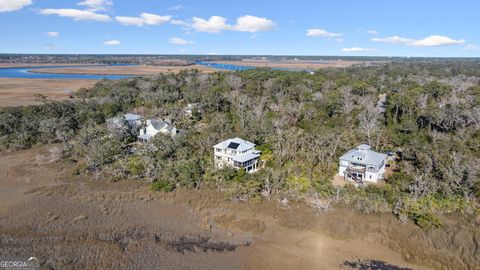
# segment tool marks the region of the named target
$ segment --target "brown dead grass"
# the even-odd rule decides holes
[[[136,76],[153,75],[161,73],[177,73],[183,70],[187,70],[196,69],[202,72],[213,72],[217,70],[208,67],[199,65],[183,66],[159,66],[141,65],[136,66],[105,66],[73,68],[37,69],[33,72],[42,73],[52,73],[75,74],[81,74],[104,75],[131,75]]]
[[[0,254],[18,255],[33,254],[46,266],[58,269],[147,269],[155,268],[174,269],[342,269],[340,265],[345,261],[373,259],[385,261],[395,265],[417,269],[474,269],[479,259],[476,249],[480,236],[475,224],[461,222],[456,218],[447,218],[446,228],[426,232],[411,224],[402,224],[389,213],[363,214],[353,210],[339,207],[327,213],[316,214],[301,204],[291,203],[291,209],[283,209],[275,199],[256,204],[225,201],[222,194],[205,188],[197,191],[179,189],[171,193],[151,192],[146,184],[139,181],[129,180],[114,182],[86,175],[73,175],[75,165],[67,162],[50,162],[49,146],[0,155],[0,226],[2,230]],[[219,248],[219,252],[205,251],[210,248]]]
[[[78,89],[84,87],[92,87],[97,82],[94,80],[77,80],[55,79],[28,79],[6,78],[0,78],[0,106],[13,106],[38,104],[35,97],[36,94],[41,94],[53,99],[59,100],[68,99],[71,94]]]
[[[344,60],[333,61],[326,63],[321,63],[313,61],[297,61],[291,60],[279,61],[257,60],[245,59],[241,61],[216,61],[214,62],[219,63],[237,65],[251,66],[258,67],[281,68],[304,69],[312,69],[314,70],[324,68],[333,67],[337,67],[341,68],[348,67],[352,65],[361,63],[363,62],[357,61],[342,61]]]

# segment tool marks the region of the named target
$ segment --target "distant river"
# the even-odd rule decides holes
[[[218,63],[207,61],[196,61],[195,63],[199,65],[207,66],[216,69],[224,70],[237,71],[242,71],[249,70],[257,68],[261,68],[260,67],[250,66],[240,65],[226,64]],[[309,72],[313,70],[308,69],[296,68],[287,68],[273,67],[272,70],[294,71],[305,71]]]
[[[249,66],[238,65],[226,64],[218,63],[207,61],[196,61],[195,63],[199,65],[207,66],[216,69],[228,70],[235,71],[242,71],[251,69],[255,69],[257,67]]]
[[[37,66],[35,67],[20,67],[0,68],[0,78],[15,78],[38,79],[83,79],[100,80],[105,78],[112,80],[127,78],[133,77],[134,76],[120,75],[99,75],[77,74],[48,73],[39,73],[31,72],[37,69],[41,69],[46,68],[50,69],[59,68],[73,68],[86,67],[84,66]],[[120,66],[125,64],[115,64],[114,66]]]

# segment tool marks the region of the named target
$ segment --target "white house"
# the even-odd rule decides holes
[[[235,138],[220,142],[214,146],[214,158],[215,164],[218,168],[222,168],[225,166],[229,166],[237,169],[242,168],[251,173],[256,172],[259,168],[259,164],[260,151],[254,149],[255,144],[248,141],[243,140],[239,138]]]
[[[194,104],[189,103],[185,108],[184,110],[186,118],[187,117],[191,117],[193,116],[193,112],[195,107]]]
[[[361,183],[366,182],[377,183],[378,181],[383,179],[383,175],[385,171],[385,166],[387,158],[386,154],[376,152],[371,150],[369,145],[361,144],[356,149],[352,149],[340,157],[339,171],[339,175],[344,177],[347,180],[353,181]]]
[[[179,131],[173,126],[164,121],[148,119],[146,122],[146,126],[142,127],[140,130],[140,134],[138,137],[139,142],[147,142],[159,133],[165,134],[174,137]]]

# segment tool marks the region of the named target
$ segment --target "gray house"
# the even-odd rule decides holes
[[[256,172],[259,168],[258,163],[260,155],[260,151],[254,149],[255,144],[248,141],[243,140],[239,138],[233,138],[221,142],[214,146],[214,158],[215,164],[218,168],[222,168],[225,166],[229,166],[235,168],[242,168],[249,172]]]
[[[146,142],[150,141],[153,137],[160,133],[174,137],[175,136],[179,133],[179,130],[174,126],[165,121],[161,120],[149,119],[146,122],[146,126],[145,126],[141,128],[139,133],[138,140],[140,142]]]
[[[385,170],[385,165],[388,155],[370,150],[370,145],[361,144],[356,149],[352,149],[340,157],[339,171],[339,175],[344,177],[347,180],[353,181],[361,183],[368,182],[377,183],[380,179],[382,181]]]
[[[107,126],[110,128],[121,128],[126,127],[133,132],[137,133],[135,132],[138,130],[142,123],[143,117],[140,115],[133,114],[129,113],[126,114],[110,118],[106,120]]]

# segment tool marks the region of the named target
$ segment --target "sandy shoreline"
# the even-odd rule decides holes
[[[430,269],[411,262],[414,261],[435,266],[436,261],[444,258],[444,263],[455,262],[458,250],[447,251],[447,245],[440,247],[430,247],[429,237],[441,237],[435,232],[427,234],[412,224],[402,224],[389,213],[368,215],[341,208],[322,214],[316,214],[304,206],[291,203],[291,210],[282,208],[275,199],[256,204],[225,201],[223,195],[213,190],[205,189],[197,191],[179,189],[171,193],[151,192],[147,185],[137,180],[123,180],[115,182],[87,175],[74,175],[75,165],[64,162],[52,162],[50,152],[52,145],[0,155],[0,227],[2,231],[0,250],[1,254],[20,255],[35,255],[44,265],[60,269],[183,269],[347,269],[341,266],[344,262],[371,259],[385,261],[394,265],[416,269]],[[445,240],[462,235],[466,230],[446,233]]]

